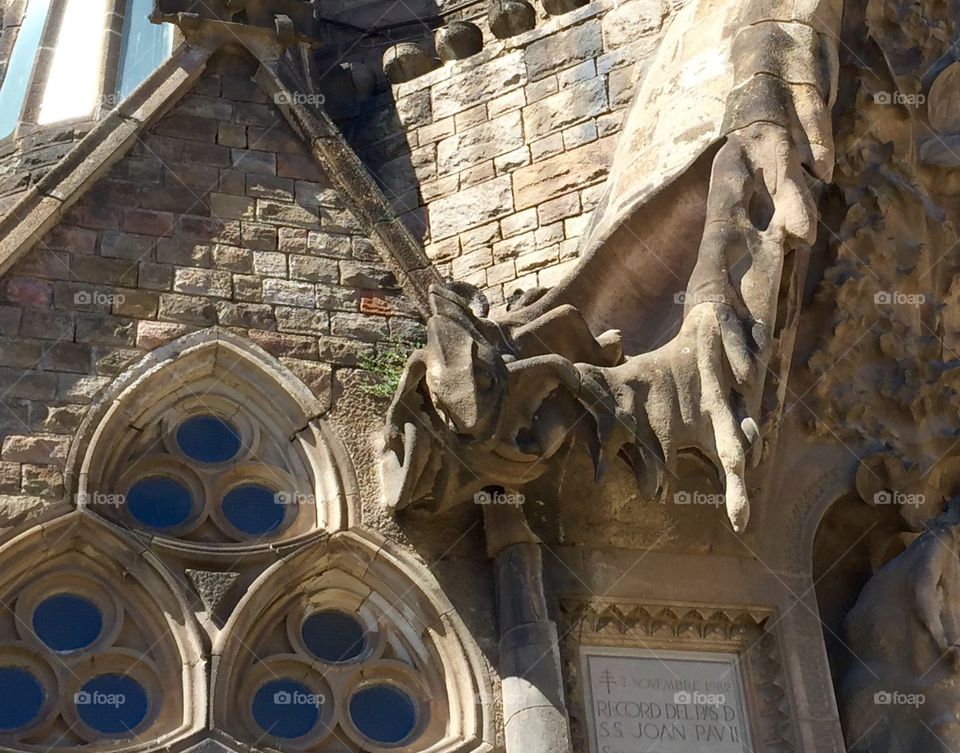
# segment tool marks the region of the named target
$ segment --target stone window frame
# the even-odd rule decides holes
[[[582,647],[637,649],[732,654],[739,656],[738,666],[754,753],[788,753],[799,750],[798,734],[789,712],[791,706],[783,661],[776,628],[778,620],[774,609],[648,600],[614,599],[588,599],[572,597],[562,599],[560,603],[565,629],[561,647],[572,738],[576,749],[588,751],[585,692],[582,681]]]
[[[116,518],[131,529],[146,530],[166,538],[183,538],[209,520],[229,539],[238,544],[253,540],[273,541],[313,530],[321,525],[301,513],[304,507],[296,504],[286,504],[283,521],[276,530],[265,536],[251,535],[236,528],[223,511],[222,502],[229,490],[247,484],[257,484],[273,489],[276,494],[296,494],[312,486],[309,476],[309,464],[299,447],[291,454],[289,468],[279,467],[259,458],[263,444],[270,441],[269,434],[244,407],[241,394],[232,400],[228,390],[221,393],[205,394],[202,401],[190,396],[163,406],[163,413],[152,421],[160,426],[162,449],[119,469],[115,484],[103,490],[106,494],[126,496],[137,481],[150,477],[161,476],[173,478],[190,490],[193,501],[193,512],[181,525],[158,531],[144,526],[123,505],[116,509]],[[241,449],[233,459],[219,463],[205,463],[189,458],[176,443],[175,435],[181,424],[190,417],[208,415],[223,419],[236,429],[240,437]]]
[[[115,526],[144,533],[171,547],[213,546],[221,551],[259,549],[290,544],[324,531],[330,533],[351,526],[357,517],[350,461],[322,418],[327,405],[277,359],[244,338],[216,327],[189,334],[152,352],[115,380],[84,419],[68,458],[65,481],[69,493],[74,493],[77,507],[94,512]],[[182,418],[200,413],[211,413],[233,420],[245,446],[255,452],[269,441],[272,457],[284,459],[284,466],[262,461],[203,465],[182,455],[172,435]],[[134,479],[166,474],[184,482],[203,509],[180,526],[157,531],[142,525],[113,499],[127,492]],[[305,495],[288,503],[284,524],[265,536],[252,536],[234,528],[219,509],[224,493],[246,481],[267,481],[276,491]],[[144,428],[160,426],[165,452],[127,462],[122,455]],[[224,534],[224,541],[202,543],[184,537],[210,516]]]
[[[206,690],[200,633],[188,604],[177,596],[177,586],[154,560],[139,555],[136,544],[89,513],[77,511],[38,526],[0,545],[0,559],[9,565],[0,576],[0,597],[5,605],[13,604],[15,638],[0,638],[0,662],[29,669],[44,690],[45,700],[35,720],[20,728],[0,733],[0,747],[18,750],[20,739],[36,745],[37,735],[60,735],[52,725],[59,715],[83,741],[83,748],[90,751],[123,749],[131,753],[153,747],[156,737],[189,735],[202,727],[205,720]],[[84,723],[73,700],[82,687],[95,676],[120,673],[135,680],[144,690],[148,703],[145,716],[133,731],[133,739],[99,732]],[[92,602],[101,613],[102,633],[87,647],[62,653],[46,646],[32,630],[33,611],[47,597],[65,593],[75,594]]]
[[[438,586],[410,555],[372,531],[356,529],[335,534],[323,548],[307,547],[267,571],[253,584],[223,629],[223,640],[217,648],[212,681],[212,725],[237,741],[258,740],[272,749],[322,752],[339,737],[370,753],[415,753],[424,749],[439,753],[489,753],[494,738],[492,692],[485,666]],[[267,736],[252,717],[250,701],[263,682],[283,677],[312,678],[311,691],[331,694],[333,701],[316,728],[302,738],[292,740]],[[396,745],[379,745],[362,735],[349,718],[349,701],[358,690],[371,685],[391,685],[404,691],[417,708],[417,724],[410,736]],[[308,651],[297,635],[306,615],[331,609],[353,616],[370,629],[368,646],[360,657],[346,662],[325,662]],[[282,652],[276,640],[283,632],[296,653]],[[258,654],[260,646],[274,647]],[[281,674],[288,667],[296,671]]]
[[[37,124],[68,0],[53,0],[46,20],[29,79],[17,126],[13,132],[0,140],[0,144],[10,141],[16,141],[35,131],[74,125],[81,128],[90,127],[115,105],[108,98],[119,90],[125,12],[131,0],[110,0],[101,32],[98,103],[89,114],[42,125]],[[3,19],[4,33],[0,43],[0,85],[6,76],[9,60],[14,48],[29,0],[11,0]],[[182,37],[177,29],[173,29],[172,47],[175,48]]]

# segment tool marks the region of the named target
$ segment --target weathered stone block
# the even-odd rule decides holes
[[[290,202],[282,202],[269,199],[257,199],[257,219],[263,222],[271,222],[277,224],[284,224],[305,227],[316,227],[319,223],[317,215],[300,205]]]
[[[130,208],[124,211],[122,229],[127,232],[158,237],[172,235],[175,225],[175,220],[172,213]]]
[[[375,342],[388,339],[389,333],[387,320],[382,317],[355,313],[336,313],[331,316],[330,325],[330,335],[354,338],[366,342]]]
[[[256,205],[254,199],[242,196],[236,196],[220,193],[210,193],[209,198],[211,215],[218,218],[240,220],[252,219],[256,212]]]
[[[230,150],[233,169],[248,173],[268,175],[276,175],[277,169],[277,158],[274,153],[249,149],[242,149],[234,148]]]
[[[69,436],[36,434],[31,436],[15,435],[8,436],[3,440],[2,451],[2,457],[4,461],[42,465],[53,465],[62,467],[66,460],[69,450],[71,440]]]
[[[274,316],[274,311],[272,306],[264,304],[241,302],[237,303],[226,301],[217,301],[218,323],[223,326],[249,328],[264,330],[276,329],[276,320]]]
[[[202,326],[213,326],[217,319],[217,312],[213,301],[203,297],[173,294],[161,294],[158,315],[160,319]]]
[[[112,313],[117,316],[147,319],[155,317],[158,311],[159,299],[158,293],[145,290],[131,290],[119,291],[113,300]]]
[[[566,29],[561,33],[549,36],[535,42],[526,49],[525,62],[529,80],[534,81],[555,72],[585,60],[590,60],[602,52],[603,46],[600,22],[596,19],[578,26]]]
[[[524,131],[528,139],[536,139],[573,124],[601,114],[608,109],[605,86],[602,78],[595,78],[572,86],[523,109]]]
[[[151,321],[139,321],[137,325],[136,343],[141,349],[152,350],[185,335],[190,330],[186,325]]]
[[[457,76],[438,83],[432,89],[432,108],[435,121],[449,116],[482,102],[488,101],[526,83],[526,69],[522,61],[522,52],[514,51],[468,70]]]
[[[291,332],[304,334],[321,335],[329,333],[329,314],[325,311],[320,311],[301,308],[291,308],[278,306],[275,311],[277,327],[281,332]]]
[[[612,146],[605,140],[599,140],[547,160],[518,170],[512,175],[517,208],[521,209],[540,204],[558,196],[586,187],[605,178],[612,158]],[[550,221],[542,218],[541,222]]]
[[[495,156],[522,147],[524,142],[522,119],[519,111],[515,111],[442,140],[437,146],[437,171],[442,174],[457,172],[465,168],[490,159]]]
[[[294,255],[289,255],[290,278],[312,282],[337,283],[340,279],[340,272],[338,262],[334,259],[317,256]]]
[[[660,28],[667,9],[663,0],[632,0],[611,9],[602,19],[602,30],[606,50],[611,50],[636,41],[639,36],[650,34]]]
[[[274,279],[268,279],[263,282],[263,302],[306,308],[315,308],[316,298],[314,286],[308,283]]]
[[[440,240],[507,215],[513,211],[513,198],[511,194],[511,176],[503,176],[434,202],[429,208],[431,237],[435,240]]]
[[[227,298],[232,296],[231,274],[227,271],[220,270],[189,268],[180,268],[175,271],[174,288],[176,292]]]
[[[310,231],[307,238],[307,248],[310,252],[318,255],[344,259],[350,257],[353,252],[353,245],[349,237],[343,235],[317,231]]]
[[[126,318],[96,316],[88,315],[78,315],[76,323],[76,341],[107,345],[132,345],[134,341],[134,322]]]

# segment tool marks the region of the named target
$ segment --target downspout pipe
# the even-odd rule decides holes
[[[498,503],[497,500],[521,498],[503,494],[503,489],[490,489],[484,511],[487,551],[494,564],[500,641],[499,646],[506,747],[506,753],[571,753],[568,713],[565,705],[557,625],[549,618],[544,587],[541,542],[530,529],[520,505]]]

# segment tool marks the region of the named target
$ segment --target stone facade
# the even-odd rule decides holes
[[[62,471],[73,436],[91,401],[120,373],[152,350],[197,330],[216,326],[241,335],[271,353],[328,401],[339,369],[356,369],[360,357],[373,355],[380,342],[419,339],[418,309],[407,301],[328,178],[307,153],[279,112],[252,80],[245,61],[226,56],[93,187],[3,280],[2,303],[5,405],[3,451],[5,494],[30,494],[38,503],[63,496]]]
[[[0,723],[0,748],[137,753],[360,753],[800,753],[960,752],[956,718],[960,596],[956,369],[960,94],[958,2],[923,2],[636,0],[434,3],[155,0],[155,21],[177,26],[175,50],[126,97],[115,97],[126,3],[108,5],[98,105],[79,120],[37,123],[37,103],[53,50],[41,43],[15,129],[0,144]],[[0,74],[5,79],[27,2],[4,4]],[[71,4],[52,0],[56,20]]]

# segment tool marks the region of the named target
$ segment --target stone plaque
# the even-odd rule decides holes
[[[752,751],[741,677],[736,654],[611,648],[583,646],[581,650],[583,681],[591,753],[745,753]]]

